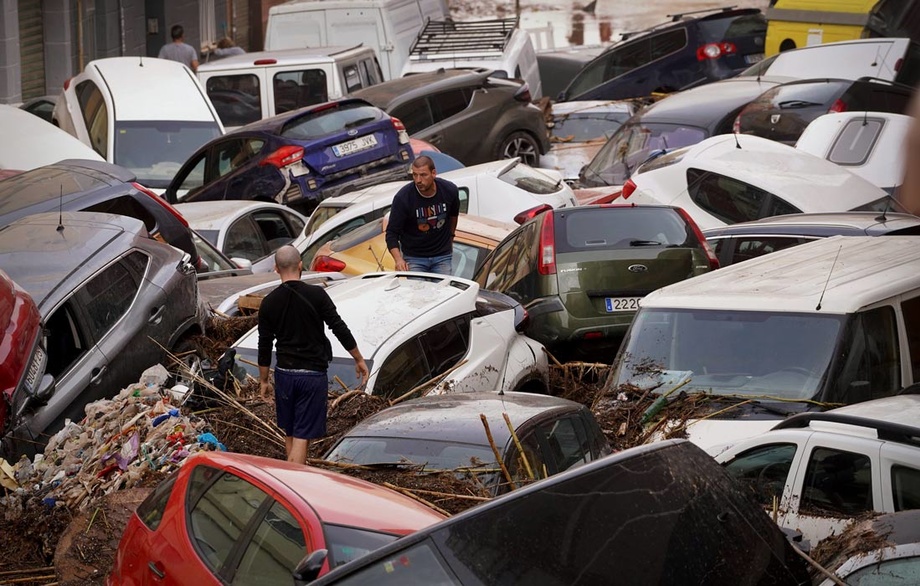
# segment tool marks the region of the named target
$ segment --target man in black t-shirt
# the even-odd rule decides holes
[[[272,387],[269,378],[273,341],[276,357],[274,390],[278,425],[285,433],[286,456],[288,461],[305,464],[309,453],[310,440],[326,436],[327,394],[328,387],[326,371],[331,358],[323,324],[327,324],[335,336],[354,358],[357,375],[363,386],[370,374],[355,340],[324,288],[304,283],[300,279],[303,268],[299,252],[293,246],[285,245],[275,252],[275,269],[281,277],[282,283],[261,301],[258,317],[258,361],[260,377],[260,395],[265,401]]]
[[[386,245],[394,259],[396,271],[417,271],[451,275],[452,271],[453,238],[456,229],[460,206],[458,187],[451,182],[437,178],[434,163],[430,157],[422,155],[415,159],[411,168],[413,182],[400,189],[394,198],[386,231]]]

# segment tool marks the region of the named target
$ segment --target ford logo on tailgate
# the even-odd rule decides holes
[[[640,264],[629,265],[628,269],[630,272],[637,273],[643,273],[648,271],[648,267],[644,265]]]

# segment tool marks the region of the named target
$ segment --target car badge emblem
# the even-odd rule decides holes
[[[781,115],[779,114],[773,114],[770,116],[770,120],[771,124],[776,124],[780,121]]]
[[[644,265],[639,264],[629,265],[628,269],[630,272],[637,273],[644,273],[648,271],[648,267]]]
[[[356,129],[350,129],[347,134],[350,136],[354,136],[358,134],[358,130]]]

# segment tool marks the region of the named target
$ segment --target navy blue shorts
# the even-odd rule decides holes
[[[327,377],[325,372],[300,370],[288,370],[275,367],[275,400],[278,425],[286,436],[302,439],[312,439],[324,437],[326,433],[327,407]]]

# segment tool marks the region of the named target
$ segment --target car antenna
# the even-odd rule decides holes
[[[887,222],[887,213],[890,209],[891,202],[889,198],[888,200],[887,198],[885,207],[880,215],[875,218],[875,221],[883,223]]]
[[[63,196],[63,184],[60,185],[59,208],[59,224],[56,229],[59,232],[64,232],[64,227],[62,221]]]
[[[742,149],[738,138],[738,134],[739,133],[735,132],[733,134],[735,141],[737,150],[738,149]]]
[[[832,273],[840,253],[842,249],[842,243],[838,249],[837,253],[835,256],[834,260],[828,273],[827,279],[823,288],[817,305],[814,311],[820,311],[822,306],[823,297],[825,293]]]

